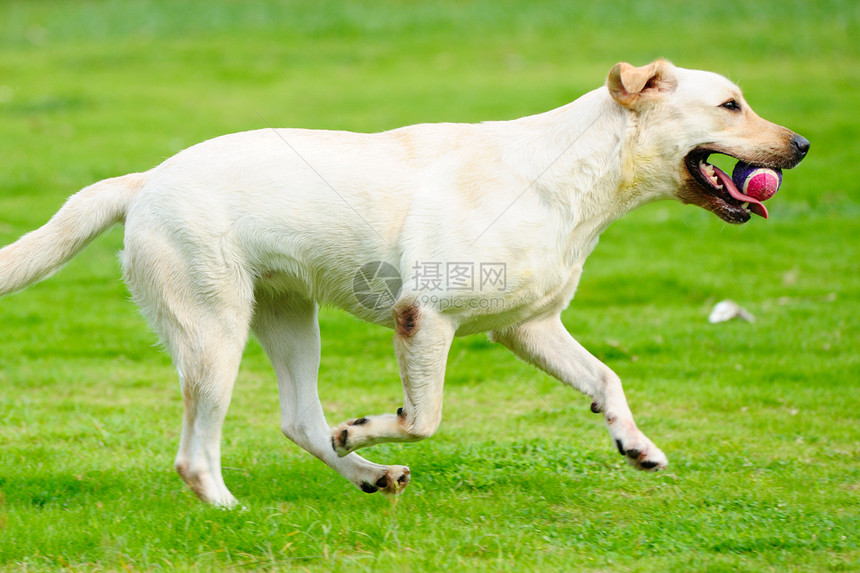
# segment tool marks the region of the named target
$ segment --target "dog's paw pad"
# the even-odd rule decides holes
[[[400,494],[406,487],[409,483],[410,479],[410,471],[408,467],[398,466],[392,466],[386,473],[386,484],[384,488],[380,488],[384,493],[391,494]]]
[[[370,420],[366,417],[349,420],[332,429],[332,434],[331,441],[333,450],[341,457],[346,455],[355,449],[355,444],[351,443],[350,435],[353,428],[366,425]]]
[[[361,490],[366,493],[373,494],[371,493],[375,493],[380,489],[376,486],[368,482],[362,482],[360,486]]]
[[[645,471],[658,471],[666,468],[668,464],[665,454],[640,432],[635,438],[631,438],[629,442],[625,443],[622,439],[616,439],[615,444],[620,454],[625,457],[626,461],[637,469]]]
[[[637,449],[630,449],[625,451],[625,455],[629,458],[633,459],[634,460],[638,460],[641,454],[641,451]]]
[[[342,425],[332,429],[331,443],[334,451],[341,457],[342,457],[350,453],[349,444],[349,429],[343,423]]]
[[[644,471],[654,472],[662,470],[666,468],[668,464],[668,461],[665,456],[658,450],[657,455],[653,454],[648,457],[642,456],[636,459],[628,458],[628,462],[637,469]]]
[[[385,470],[381,476],[374,483],[366,482],[362,482],[359,487],[366,493],[374,493],[381,491],[386,494],[390,494],[395,495],[401,493],[409,483],[410,479],[410,471],[408,467],[400,466],[391,466]]]

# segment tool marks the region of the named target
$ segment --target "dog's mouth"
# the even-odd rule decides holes
[[[695,149],[686,156],[685,163],[686,168],[693,180],[703,192],[693,202],[713,212],[727,222],[739,224],[747,222],[753,214],[768,219],[768,211],[761,201],[755,198],[744,194],[739,190],[730,176],[718,167],[707,162],[711,155],[719,152],[709,149]],[[734,159],[738,158],[728,155]]]

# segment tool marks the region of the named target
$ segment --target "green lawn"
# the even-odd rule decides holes
[[[437,436],[420,444],[375,446],[367,458],[411,466],[413,482],[399,501],[364,494],[280,435],[274,376],[257,342],[250,342],[226,426],[223,450],[226,481],[247,510],[227,512],[200,505],[171,468],[179,433],[181,399],[174,371],[127,297],[115,255],[123,239],[119,228],[102,237],[56,277],[0,302],[0,570],[108,570],[511,571],[860,571],[860,273],[860,119],[860,4],[854,1],[693,2],[456,1],[254,2],[188,0],[80,2],[6,0],[0,4],[0,245],[46,222],[69,194],[98,179],[148,168],[188,145],[227,132],[277,125],[376,131],[416,122],[503,120],[554,108],[599,85],[617,60],[643,64],[662,55],[683,66],[711,69],[737,80],[760,115],[803,133],[813,144],[809,156],[768,205],[772,219],[734,228],[693,207],[662,202],[642,209],[611,226],[591,258],[565,324],[581,342],[622,376],[638,424],[671,458],[667,472],[643,475],[626,467],[583,397],[527,366],[480,335],[456,340],[449,358],[444,422]],[[322,312],[323,354],[320,388],[329,421],[395,409],[401,397],[390,333],[328,308]],[[723,298],[735,299],[757,316],[756,323],[707,324],[708,309]]]

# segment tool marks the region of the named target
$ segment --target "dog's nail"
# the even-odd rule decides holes
[[[591,411],[594,413],[600,413],[601,410],[597,403],[598,402],[592,402],[590,406]]]
[[[645,469],[652,469],[658,466],[658,463],[653,461],[644,461],[639,465]]]
[[[375,484],[377,488],[381,489],[385,489],[387,488],[389,483],[389,479],[387,475],[383,475]]]
[[[399,477],[397,481],[402,484],[406,482],[408,478],[409,474],[408,470],[407,470]]]
[[[341,444],[343,448],[346,448],[347,444],[348,436],[348,431],[349,430],[345,429],[341,432],[340,438]]]
[[[361,418],[354,420],[351,425],[358,426],[364,425],[368,422],[368,418],[364,417],[361,417]]]
[[[374,485],[367,482],[362,482],[361,486],[360,486],[363,492],[368,493],[374,493],[378,491],[378,488]]]
[[[630,458],[635,460],[636,459],[641,455],[641,451],[636,449],[632,449],[625,452],[626,456]]]
[[[399,417],[403,417],[404,415],[404,409],[401,407],[397,409],[397,416]]]
[[[626,455],[625,452],[624,448],[623,448],[621,440],[616,440],[616,446],[618,450],[621,455]]]

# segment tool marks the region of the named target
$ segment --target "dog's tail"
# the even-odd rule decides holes
[[[17,242],[0,249],[0,296],[22,289],[53,274],[98,236],[114,224],[124,222],[128,206],[146,182],[145,174],[134,173],[101,181],[87,187],[70,197],[62,208],[43,226],[23,236]]]

